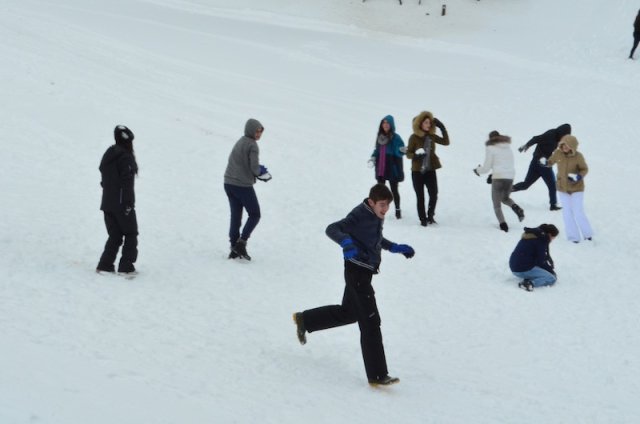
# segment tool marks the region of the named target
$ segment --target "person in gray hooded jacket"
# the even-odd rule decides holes
[[[231,246],[230,259],[236,258],[251,259],[246,250],[247,241],[260,220],[260,206],[253,186],[258,178],[265,182],[271,179],[269,172],[259,161],[259,148],[257,142],[262,136],[264,128],[257,119],[249,119],[245,125],[244,135],[235,144],[229,156],[224,176],[224,188],[230,204],[230,217],[229,239]],[[247,210],[248,218],[241,231],[243,209]]]

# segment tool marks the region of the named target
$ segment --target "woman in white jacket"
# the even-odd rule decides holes
[[[501,134],[497,131],[492,131],[489,135],[489,139],[486,143],[486,151],[484,165],[479,165],[472,171],[477,175],[483,174],[492,171],[490,178],[492,189],[492,199],[495,214],[498,220],[500,229],[506,232],[508,231],[508,226],[503,215],[501,207],[502,203],[512,208],[518,217],[519,221],[524,221],[524,212],[510,197],[511,189],[515,175],[514,158],[511,149],[511,138]]]

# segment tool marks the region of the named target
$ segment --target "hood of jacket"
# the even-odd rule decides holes
[[[491,137],[487,140],[485,144],[488,146],[503,144],[510,144],[512,139],[508,136],[504,135],[496,135]]]
[[[263,125],[258,121],[258,120],[250,118],[252,119],[248,119],[245,125],[244,135],[249,138],[254,139],[255,139],[255,133],[260,129],[264,129]]]
[[[109,147],[103,156],[101,162],[99,166],[99,171],[103,171],[111,164],[116,161],[122,156],[128,153],[124,148],[115,144]]]
[[[538,227],[533,228],[525,227],[521,238],[524,240],[530,240],[540,238],[544,235],[544,232]]]
[[[429,130],[429,134],[435,134],[436,128],[434,124],[434,117],[432,113],[428,111],[423,111],[414,118],[412,124],[413,133],[419,137],[423,137],[427,134],[421,128],[422,121],[423,123],[426,118],[429,118],[431,122],[431,126]]]
[[[571,125],[567,123],[566,123],[559,126],[555,129],[556,133],[556,140],[559,140],[566,135],[572,134],[571,133],[571,129],[572,131]]]
[[[384,121],[388,122],[390,126],[390,132],[395,135],[396,130],[395,123],[394,119],[392,115],[386,115],[380,122],[378,134],[383,134],[382,125]]]
[[[578,141],[576,137],[572,135],[566,135],[564,136],[563,136],[558,144],[558,148],[562,148],[562,145],[566,145],[569,147],[570,151],[567,155],[572,156],[576,154],[578,147]]]

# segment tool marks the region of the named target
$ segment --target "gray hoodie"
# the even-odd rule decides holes
[[[239,139],[234,146],[229,156],[228,163],[224,176],[224,183],[237,186],[245,187],[249,187],[255,184],[256,178],[260,173],[259,152],[259,148],[257,142],[254,138],[257,130],[263,127],[261,123],[254,119],[249,119],[245,125],[244,136]]]

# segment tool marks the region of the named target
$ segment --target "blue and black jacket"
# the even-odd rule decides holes
[[[395,124],[393,116],[387,115],[381,120],[378,132],[378,137],[382,132],[382,122],[386,120],[390,125],[390,132],[391,136],[389,142],[384,145],[379,144],[377,139],[374,151],[372,155],[375,159],[375,165],[374,170],[376,178],[378,178],[377,171],[380,154],[380,149],[385,149],[385,166],[384,179],[393,182],[402,182],[404,179],[403,160],[402,156],[404,155],[403,148],[405,145],[402,139],[396,132]]]
[[[326,229],[327,236],[339,244],[345,239],[350,238],[358,250],[357,255],[348,261],[377,273],[381,262],[381,249],[389,250],[393,243],[386,239],[382,236],[383,220],[378,218],[365,199],[361,204],[356,207],[343,219],[329,225]]]

